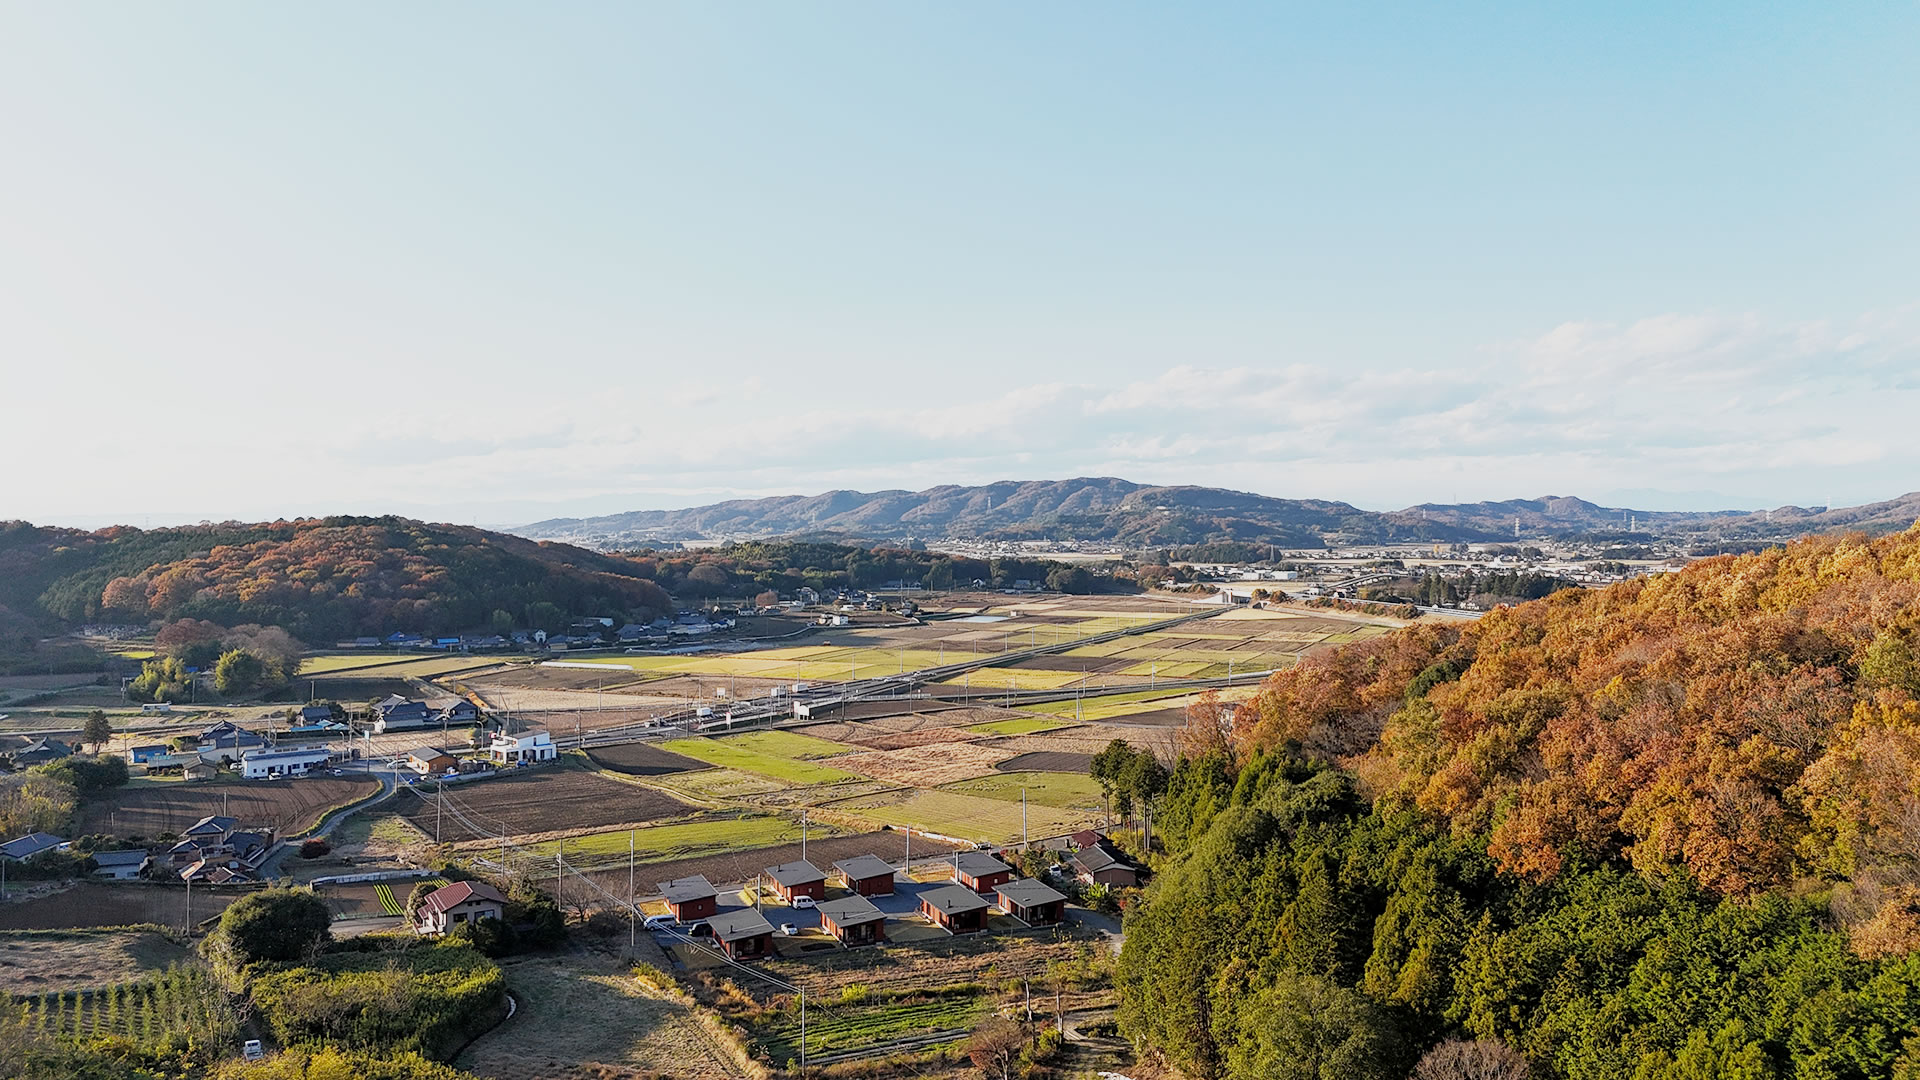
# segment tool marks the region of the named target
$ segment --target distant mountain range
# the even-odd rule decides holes
[[[818,495],[731,500],[694,508],[544,520],[510,530],[518,535],[608,550],[639,547],[650,543],[791,537],[876,542],[940,539],[1098,541],[1149,548],[1236,540],[1299,548],[1341,543],[1496,541],[1521,537],[1725,540],[1769,539],[1842,528],[1881,532],[1907,528],[1920,514],[1920,493],[1847,509],[1784,507],[1771,511],[1661,512],[1605,507],[1581,499],[1558,496],[1465,504],[1423,504],[1392,512],[1365,511],[1343,502],[1278,498],[1220,488],[1142,485],[1111,477],[941,486],[919,491],[833,491]]]

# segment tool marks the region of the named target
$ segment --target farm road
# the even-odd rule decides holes
[[[381,782],[380,791],[322,817],[304,836],[324,836],[353,814],[383,801],[394,793],[397,785],[393,771],[378,772],[369,768],[366,773]],[[279,875],[281,863],[288,852],[291,838],[282,838],[277,841],[260,867],[260,878],[271,880]]]

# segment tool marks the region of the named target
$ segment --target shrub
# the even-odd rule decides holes
[[[302,842],[299,849],[298,853],[301,858],[310,859],[317,858],[330,853],[331,849],[330,845],[325,838],[316,837]]]
[[[292,1045],[314,1039],[348,1048],[443,1053],[474,1033],[505,998],[505,978],[499,967],[469,947],[448,943],[383,953],[327,955],[314,965],[272,972],[256,979],[249,993],[257,1015],[265,1018],[281,1043]]]
[[[228,960],[237,966],[270,961],[296,961],[304,958],[330,939],[331,914],[324,901],[306,890],[272,889],[242,897],[223,912],[213,946],[217,951],[224,951]]]

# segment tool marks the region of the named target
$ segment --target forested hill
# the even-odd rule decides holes
[[[557,616],[656,613],[669,609],[669,599],[633,561],[463,526],[428,524],[407,519],[338,517],[266,524],[225,524],[151,530],[120,528],[91,532],[0,522],[0,605],[16,615],[68,624],[89,621],[145,623],[157,619],[198,618],[225,625],[278,625],[310,643],[393,631],[454,632],[488,625],[496,611],[506,611],[516,625],[541,625]]]
[[[1423,504],[1392,512],[1365,511],[1339,501],[1279,498],[1218,488],[1148,486],[1110,477],[935,487],[920,491],[833,491],[818,495],[735,500],[686,509],[545,520],[517,528],[519,535],[607,549],[633,548],[664,541],[793,536],[873,542],[939,538],[1093,540],[1152,547],[1235,541],[1309,549],[1335,542],[1497,541],[1523,537],[1585,536],[1725,540],[1780,538],[1833,528],[1902,529],[1920,515],[1920,495],[1831,513],[1787,507],[1759,515],[1739,511],[1657,512],[1600,506],[1582,499],[1556,496],[1465,504]]]
[[[1169,850],[1149,897],[1129,914],[1121,980],[1127,1033],[1200,1075],[1237,1078],[1345,1076],[1399,1080],[1426,1054],[1518,1055],[1537,1078],[1920,1077],[1920,570],[1920,525],[1900,535],[1809,539],[1756,555],[1703,560],[1678,573],[1521,604],[1464,627],[1419,625],[1318,656],[1272,679],[1232,717],[1230,743],[1212,727],[1193,726],[1154,819]]]

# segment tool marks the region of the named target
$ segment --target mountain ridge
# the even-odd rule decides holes
[[[1461,504],[1420,503],[1397,511],[1367,511],[1337,500],[1284,498],[1231,489],[1185,485],[1146,485],[1114,477],[1079,477],[1062,480],[1015,481],[864,492],[850,490],[729,500],[688,508],[548,519],[505,530],[528,538],[572,543],[604,550],[656,542],[708,541],[802,535],[875,542],[944,538],[983,540],[1078,540],[1161,546],[1231,540],[1314,548],[1333,542],[1489,542],[1522,537],[1629,536],[1728,540],[1767,539],[1849,528],[1883,532],[1904,527],[1920,517],[1920,492],[1857,507],[1831,509],[1785,506],[1769,511],[1654,511],[1604,506],[1578,497],[1557,495]]]

